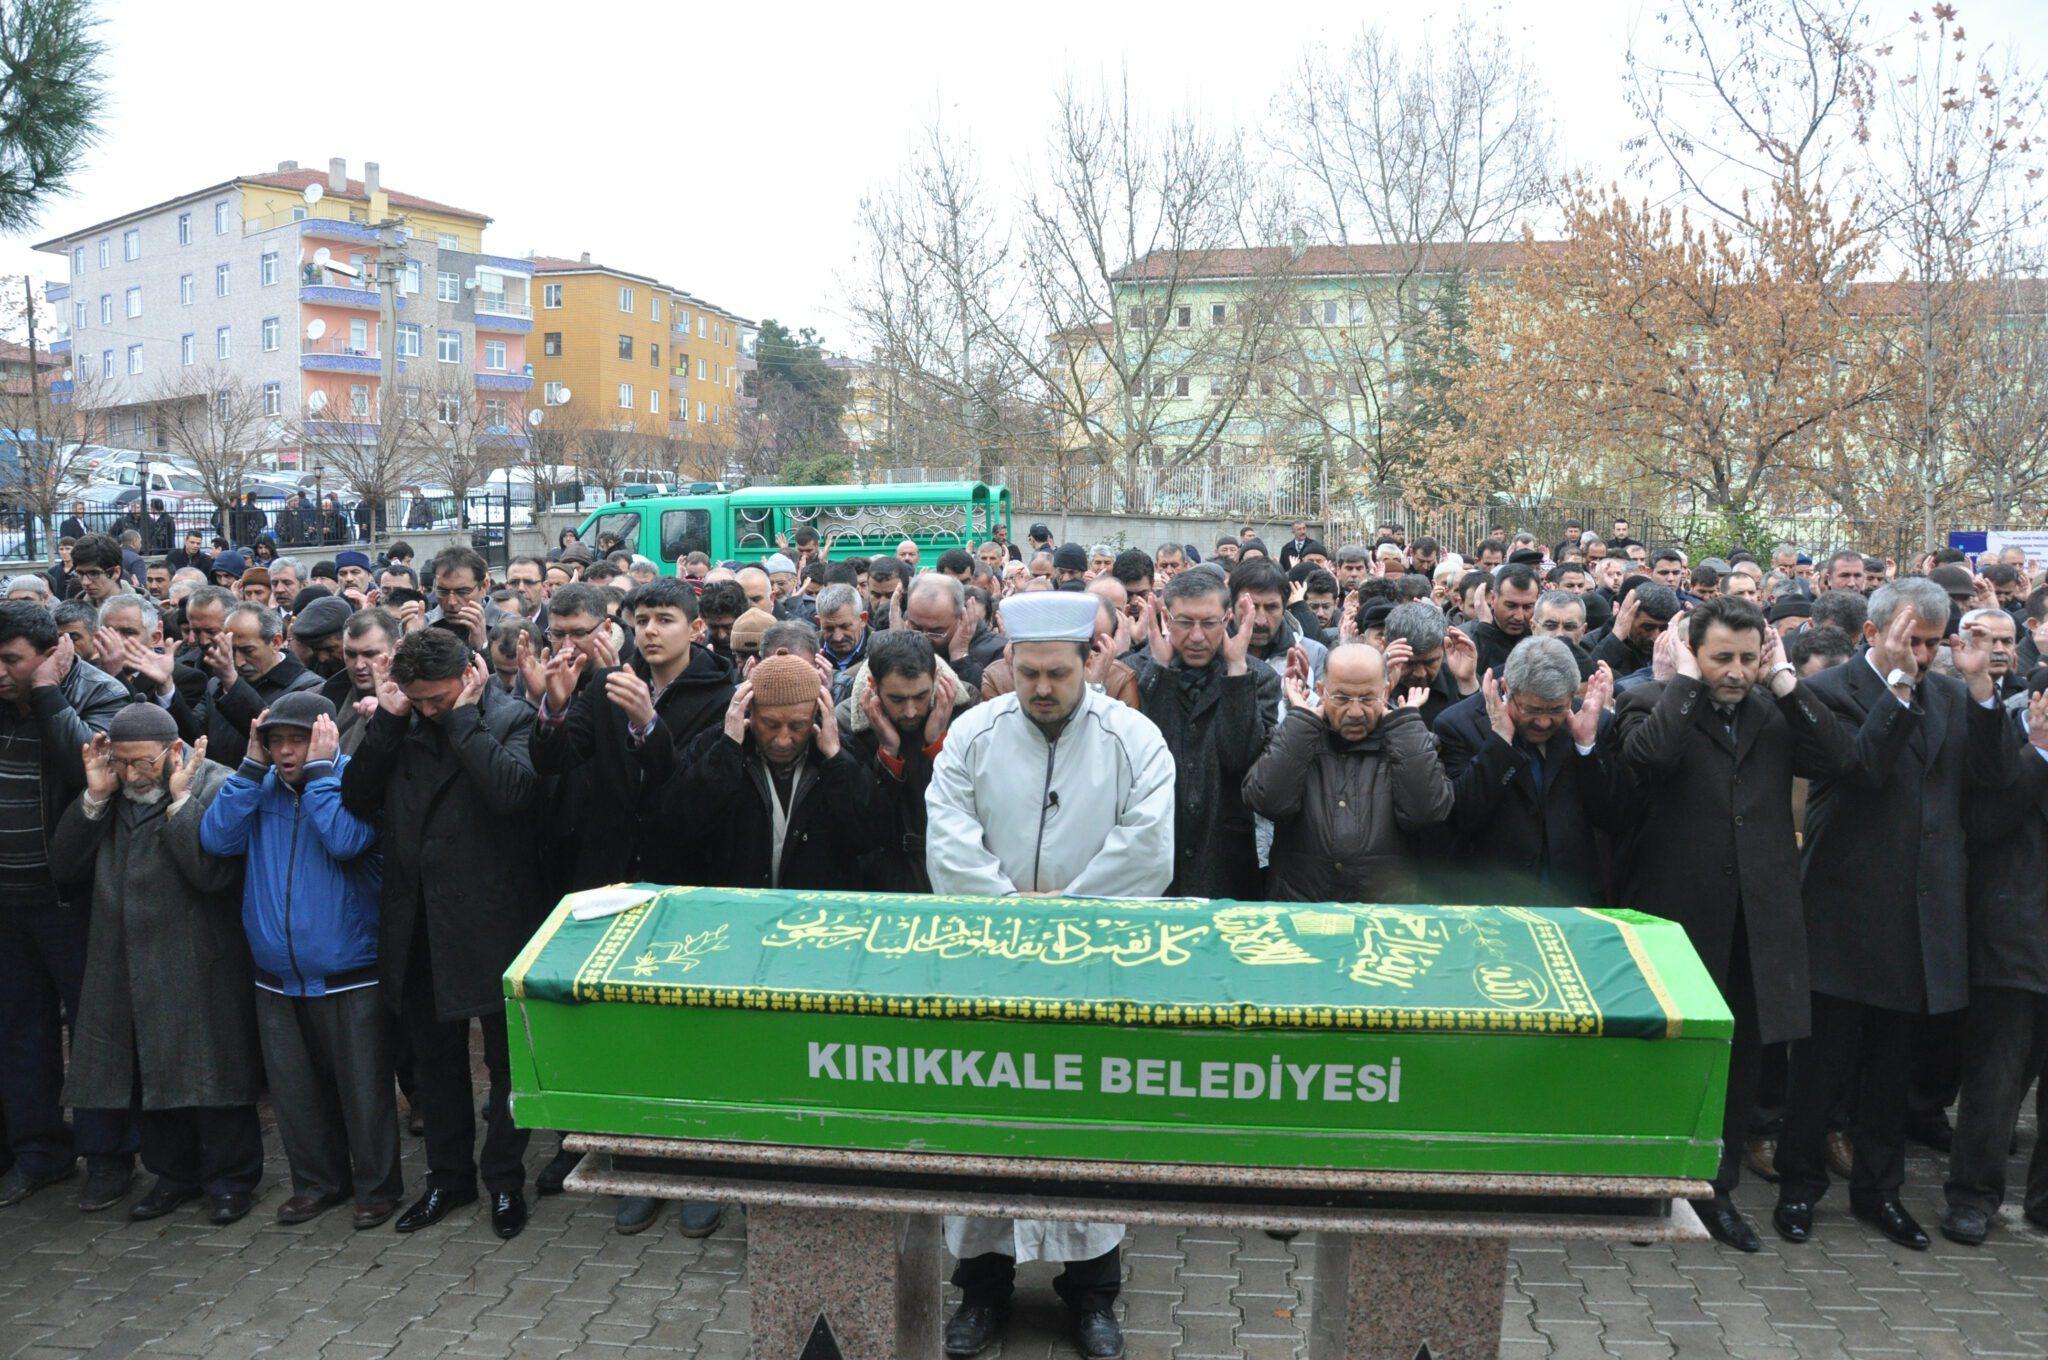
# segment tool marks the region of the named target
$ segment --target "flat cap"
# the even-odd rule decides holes
[[[302,641],[310,641],[327,638],[341,632],[354,611],[346,600],[323,591],[321,596],[299,609],[292,619],[292,636]]]
[[[178,726],[167,710],[153,702],[135,702],[120,709],[109,723],[106,733],[111,742],[147,741],[168,742],[178,740]]]
[[[300,728],[310,731],[319,717],[333,718],[336,712],[332,703],[316,691],[300,690],[283,695],[270,705],[263,721],[256,730],[263,731],[276,727]]]

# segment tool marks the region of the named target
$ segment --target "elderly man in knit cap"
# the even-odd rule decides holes
[[[733,622],[729,635],[729,645],[734,661],[743,667],[752,662],[759,652],[762,636],[778,622],[770,612],[756,608],[749,608]]]
[[[207,853],[246,864],[240,919],[255,960],[254,995],[259,1039],[294,1192],[277,1211],[284,1224],[308,1221],[354,1195],[356,1229],[378,1226],[394,1214],[402,1187],[389,1020],[378,983],[378,898],[382,873],[375,828],[342,806],[340,774],[350,758],[340,754],[334,707],[318,693],[287,693],[258,719],[243,762],[201,818],[200,841]]]
[[[1068,543],[1060,546],[1052,553],[1052,575],[1056,589],[1076,582],[1075,589],[1085,584],[1089,574],[1090,562],[1087,551],[1078,544]]]
[[[341,588],[341,595],[359,608],[370,602],[373,585],[370,558],[360,550],[349,549],[335,554],[336,575]]]
[[[271,602],[271,580],[268,568],[260,565],[252,565],[245,570],[235,586],[238,597],[245,601],[267,605]]]
[[[205,740],[186,748],[169,713],[152,702],[126,706],[82,751],[87,788],[62,816],[50,844],[51,867],[63,881],[93,879],[85,979],[75,1026],[66,1098],[73,1107],[137,1109],[143,1167],[157,1175],[155,1186],[129,1210],[135,1219],[159,1218],[204,1193],[214,1224],[233,1223],[248,1213],[263,1165],[257,1110],[261,1071],[254,1038],[251,960],[235,907],[239,865],[204,853],[198,834],[203,815],[227,778],[227,770],[204,759]]]
[[[1166,743],[1151,719],[1089,686],[1086,673],[1100,604],[1093,595],[1054,591],[1007,597],[999,606],[1015,688],[956,717],[937,756],[927,797],[927,864],[933,891],[940,894],[1104,896],[1157,896],[1166,890],[1174,871],[1175,769]],[[1123,1339],[1110,1309],[1119,1290],[1122,1225],[948,1217],[947,1246],[960,1259],[952,1281],[964,1291],[962,1305],[946,1325],[945,1348],[951,1356],[973,1355],[997,1339],[1007,1319],[1017,1260],[1066,1262],[1054,1286],[1075,1316],[1077,1349],[1092,1360],[1121,1355]]]

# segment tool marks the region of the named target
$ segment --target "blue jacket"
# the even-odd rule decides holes
[[[321,996],[331,990],[376,980],[382,862],[374,827],[343,808],[339,776],[350,757],[341,755],[335,762],[309,762],[301,791],[282,783],[274,769],[246,759],[208,807],[199,831],[203,849],[220,856],[246,856],[242,916],[260,983],[291,996]]]

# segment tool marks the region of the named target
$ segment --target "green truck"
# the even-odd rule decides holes
[[[946,897],[634,885],[645,902],[604,918],[575,920],[576,894],[562,902],[505,976],[518,1124],[577,1132],[898,1151],[1391,1171],[1709,1178],[1715,1171],[1732,1019],[1678,925],[1633,913],[1559,908]]]
[[[1009,489],[977,482],[934,482],[846,486],[764,486],[729,492],[645,497],[611,503],[593,511],[579,526],[577,536],[597,554],[619,546],[655,562],[663,574],[676,575],[679,562],[693,552],[703,552],[714,562],[756,563],[792,544],[799,528],[815,528],[833,559],[890,554],[905,537],[917,541],[927,563],[942,551],[988,540],[997,526],[1010,533],[1011,506]]]

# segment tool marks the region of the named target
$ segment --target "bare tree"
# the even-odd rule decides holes
[[[1979,361],[2005,347],[2009,291],[2000,285],[2023,226],[2038,212],[2040,159],[2027,135],[2043,113],[2040,77],[1969,45],[1954,7],[1937,3],[1928,16],[1914,10],[1901,37],[1874,48],[1879,74],[1867,173],[1868,212],[1898,283],[1869,291],[1882,300],[1869,317],[1870,348],[1886,371],[1889,400],[1874,409],[1859,483],[1887,491],[1886,504],[1911,503],[1922,542],[1931,543],[1969,489],[1955,465],[1957,421],[1983,400],[1977,381],[1999,382]]]
[[[418,449],[411,435],[418,413],[419,392],[407,388],[387,414],[380,392],[371,397],[371,406],[359,416],[329,408],[303,414],[292,424],[293,436],[300,446],[303,466],[318,473],[322,484],[353,497],[361,509],[358,517],[364,537],[375,538],[390,522],[393,507],[404,488],[422,477]]]
[[[2037,263],[2026,269],[2008,254],[2006,267],[1984,286],[1995,293],[1994,324],[1975,329],[1966,357],[1969,397],[1955,409],[1953,437],[1974,494],[1991,525],[2011,525],[2023,515],[2037,519],[2048,506],[2048,283]]]
[[[0,506],[21,516],[22,551],[32,556],[48,547],[60,512],[88,479],[92,445],[91,432],[102,400],[99,380],[80,367],[67,394],[52,390],[60,370],[53,368],[43,374],[0,383]]]
[[[512,456],[517,436],[524,431],[523,410],[515,411],[509,398],[503,393],[480,391],[468,374],[456,374],[420,393],[418,416],[409,423],[421,475],[449,491],[458,525],[468,524],[467,501],[470,492],[484,487],[492,473],[502,468]]]
[[[1301,233],[1348,248],[1327,256],[1341,271],[1297,303],[1291,329],[1281,332],[1279,419],[1294,432],[1302,453],[1338,468],[1358,466],[1374,495],[1399,495],[1424,452],[1440,376],[1432,369],[1457,351],[1472,276],[1491,274],[1526,254],[1511,243],[1553,198],[1553,137],[1542,82],[1505,31],[1461,15],[1445,40],[1407,49],[1379,26],[1362,27],[1346,49],[1313,48],[1302,57],[1289,89],[1276,101],[1275,154],[1288,170]]]
[[[849,305],[856,327],[871,350],[873,367],[890,378],[890,416],[883,433],[897,455],[914,439],[917,459],[976,469],[986,481],[1005,458],[1020,388],[1029,378],[1004,336],[1020,330],[1016,304],[1018,282],[1006,226],[982,183],[971,148],[933,121],[924,128],[906,166],[894,182],[864,198],[859,218],[864,237],[862,273]]]
[[[644,437],[634,430],[629,416],[615,423],[599,415],[593,415],[575,408],[557,408],[546,417],[546,426],[559,429],[564,437],[564,448],[584,485],[599,488],[610,500],[629,479],[628,470],[644,461]]]
[[[219,366],[174,370],[151,389],[149,396],[170,451],[187,460],[217,513],[216,522],[226,533],[228,509],[238,501],[248,481],[289,437],[279,411],[270,410],[265,392],[231,369]]]
[[[1278,322],[1288,260],[1285,250],[1249,250],[1264,234],[1254,227],[1256,181],[1239,146],[1185,118],[1153,126],[1134,112],[1128,81],[1092,99],[1069,87],[1058,98],[1043,182],[1022,204],[1020,266],[1024,281],[1019,326],[1001,331],[1002,345],[1071,439],[1078,440],[1131,506],[1143,503],[1149,477],[1211,456],[1233,436],[1256,449],[1260,436],[1239,422],[1252,408],[1264,341]]]

